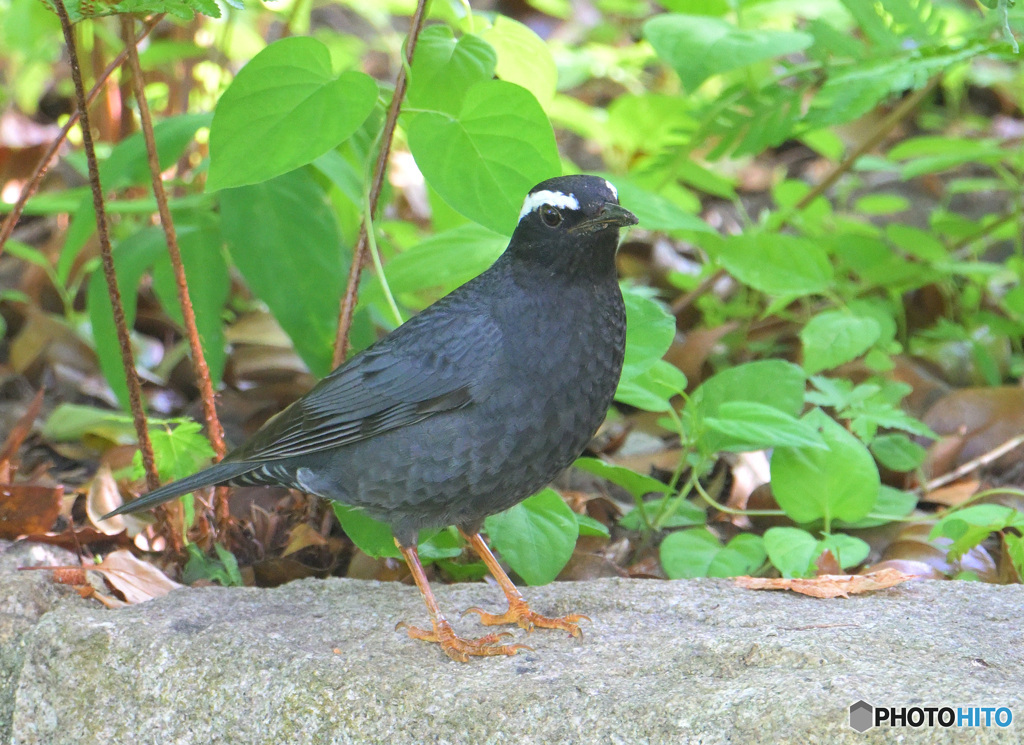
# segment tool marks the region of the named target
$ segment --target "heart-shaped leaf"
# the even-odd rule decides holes
[[[488,534],[494,546],[509,565],[530,585],[540,585],[552,582],[571,557],[579,533],[579,524],[574,514],[558,493],[550,489],[546,489],[504,512],[488,517],[485,522]]]
[[[561,165],[551,125],[536,99],[529,91],[517,85],[490,79],[468,89],[457,117],[439,111],[416,114],[408,126],[409,146],[426,180],[452,208],[480,224],[504,235],[510,235],[515,227],[524,197],[535,184],[561,173]]]
[[[350,137],[366,119],[376,103],[378,90],[375,81],[363,72],[351,71],[335,76],[327,47],[317,40],[307,37],[289,37],[269,45],[241,69],[218,103],[210,131],[210,167],[207,189],[211,191],[261,182],[308,164]]]

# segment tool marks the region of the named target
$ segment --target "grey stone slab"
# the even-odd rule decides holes
[[[415,587],[333,578],[298,581],[277,589],[227,588],[183,589],[157,600],[113,612],[77,598],[60,600],[20,634],[20,668],[9,690],[15,696],[9,742],[24,745],[247,743],[744,743],[1018,742],[1022,727],[873,729],[862,735],[849,728],[849,706],[860,699],[876,705],[925,706],[1007,706],[1024,717],[1024,656],[1019,623],[1024,587],[961,582],[915,582],[867,596],[830,600],[737,589],[730,581],[635,581],[612,579],[526,589],[534,608],[549,615],[578,611],[594,618],[580,641],[558,631],[514,632],[514,639],[535,647],[512,658],[473,659],[468,665],[449,661],[437,648],[392,630],[398,620],[424,624],[427,616]],[[436,587],[439,600],[451,619],[471,604],[499,610],[500,591],[481,584]],[[469,616],[454,623],[465,636],[485,631]]]

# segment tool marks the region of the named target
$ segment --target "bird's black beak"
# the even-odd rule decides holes
[[[574,232],[596,232],[608,228],[619,228],[637,224],[639,220],[632,212],[614,203],[606,202],[595,217],[587,219],[570,230]]]

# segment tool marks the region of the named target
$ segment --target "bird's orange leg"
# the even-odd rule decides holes
[[[432,630],[421,629],[402,622],[395,628],[404,627],[411,638],[418,639],[439,644],[446,654],[454,660],[467,663],[470,656],[481,656],[514,655],[521,649],[531,648],[520,644],[501,644],[501,638],[512,635],[508,633],[491,634],[475,639],[465,639],[457,636],[451,626],[441,613],[418,556],[416,546],[406,547],[395,541],[407,563],[417,586],[421,592],[431,618]]]
[[[572,614],[559,618],[549,618],[534,612],[499,564],[482,537],[476,532],[468,534],[460,529],[460,533],[470,544],[480,557],[503,591],[509,601],[509,608],[504,614],[498,615],[488,613],[477,607],[467,609],[463,615],[473,612],[478,614],[482,623],[488,625],[517,624],[528,631],[532,631],[536,627],[568,630],[573,637],[582,637],[582,632],[578,624],[580,620],[591,621],[589,617],[579,614]]]

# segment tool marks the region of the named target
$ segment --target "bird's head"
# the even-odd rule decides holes
[[[619,237],[619,228],[636,224],[638,220],[634,214],[619,205],[616,188],[604,178],[585,175],[575,175],[549,179],[535,186],[525,198],[509,249],[517,258],[545,264],[580,263],[612,264]]]

